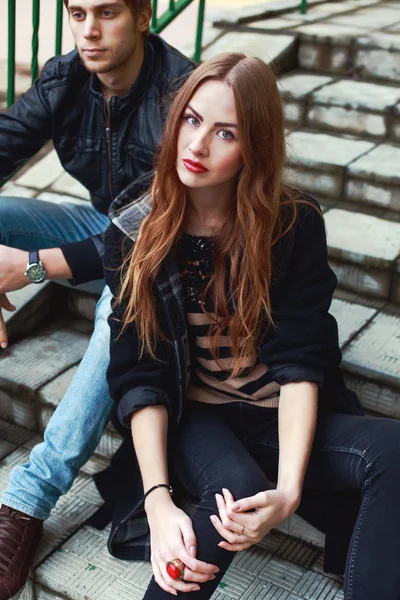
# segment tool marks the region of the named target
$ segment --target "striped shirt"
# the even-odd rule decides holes
[[[189,400],[215,404],[242,401],[249,401],[259,406],[278,407],[280,386],[272,380],[267,366],[259,361],[256,356],[243,359],[241,374],[234,378],[230,378],[233,361],[228,331],[224,331],[220,338],[217,350],[218,362],[212,356],[208,334],[214,317],[211,294],[207,293],[204,302],[207,314],[203,311],[201,301],[213,270],[213,238],[194,236],[183,233],[177,245],[176,256],[183,288],[193,369],[192,379],[188,395]]]

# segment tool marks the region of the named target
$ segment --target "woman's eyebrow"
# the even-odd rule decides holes
[[[201,122],[205,121],[204,120],[202,116],[195,110],[193,108],[191,105],[188,105],[187,108],[188,109],[192,111]]]
[[[232,127],[236,128],[239,126],[235,123],[221,122],[216,122],[215,121],[214,126],[221,127]]]
[[[215,121],[214,126],[219,127],[232,127],[236,128],[239,126],[235,123],[223,122],[216,122]],[[188,109],[194,113],[198,119],[202,122],[204,121],[203,117],[190,105],[187,105],[187,109]]]

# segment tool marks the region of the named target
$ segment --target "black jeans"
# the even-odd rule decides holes
[[[361,503],[348,552],[345,574],[345,600],[400,600],[400,421],[390,419],[354,416],[320,411],[313,448],[305,478],[304,490],[319,490],[323,492],[359,490],[361,494]],[[188,404],[176,448],[175,466],[176,474],[186,489],[200,500],[192,517],[198,545],[197,558],[219,566],[221,570],[216,579],[201,585],[199,592],[179,593],[179,597],[192,600],[208,600],[211,596],[235,555],[218,547],[221,538],[210,521],[210,515],[218,514],[215,496],[224,487],[231,491],[235,499],[253,495],[271,487],[270,481],[277,481],[278,457],[278,410],[258,407],[244,403],[233,403],[226,405],[207,405],[193,402]],[[145,596],[146,600],[164,600],[172,598],[156,584],[153,577]]]

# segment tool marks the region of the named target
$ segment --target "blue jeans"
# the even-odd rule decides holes
[[[345,600],[398,600],[400,596],[400,512],[398,508],[400,493],[400,422],[396,420],[320,412],[313,447],[304,482],[304,490],[331,492],[360,491],[361,503],[349,548],[345,573]],[[216,579],[200,585],[200,592],[179,593],[179,598],[206,600],[210,598],[234,557],[234,553],[223,550],[217,545],[222,539],[210,521],[210,516],[218,513],[215,497],[225,487],[231,491],[235,499],[252,495],[272,487],[270,482],[277,481],[279,451],[278,438],[278,411],[242,403],[233,403],[226,405],[203,405],[194,402],[188,403],[180,434],[175,445],[174,472],[186,489],[200,500],[191,518],[198,545],[197,557],[201,560],[218,565],[221,570]],[[158,586],[153,578],[145,595],[145,600],[166,600],[171,597]]]
[[[97,305],[94,331],[87,350],[67,391],[45,429],[44,440],[32,450],[29,463],[18,466],[12,471],[8,486],[2,498],[4,504],[40,519],[46,519],[60,496],[69,490],[78,471],[93,453],[99,442],[113,405],[106,380],[106,371],[109,361],[109,330],[107,319],[110,312],[111,293],[106,286]],[[95,210],[91,205],[55,204],[34,199],[0,198],[0,243],[25,250],[56,247],[64,243],[81,240],[105,230],[109,223],[108,217]]]

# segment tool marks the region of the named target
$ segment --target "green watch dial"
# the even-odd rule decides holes
[[[34,263],[36,264],[31,264],[28,268],[26,272],[26,276],[30,279],[30,281],[34,283],[38,283],[42,282],[45,278],[46,274],[46,272],[43,266],[39,263]]]

